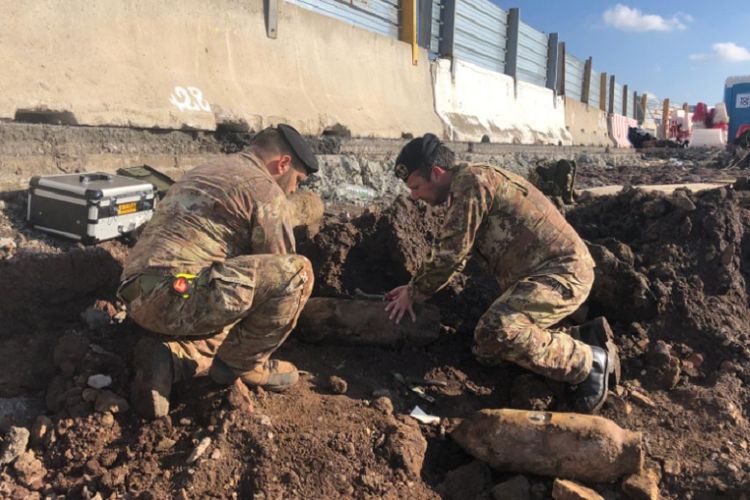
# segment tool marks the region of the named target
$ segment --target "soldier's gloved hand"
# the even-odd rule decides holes
[[[414,301],[411,295],[408,285],[403,285],[395,288],[389,292],[385,294],[385,299],[390,301],[388,305],[386,306],[385,311],[389,313],[389,319],[394,320],[396,324],[399,324],[405,313],[408,312],[413,322],[416,322],[416,315],[413,309],[413,305]]]

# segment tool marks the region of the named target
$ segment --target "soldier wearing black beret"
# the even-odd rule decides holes
[[[397,323],[406,313],[415,319],[413,302],[426,300],[445,286],[455,274],[461,271],[470,255],[496,279],[503,291],[482,317],[475,330],[473,352],[480,362],[491,365],[503,362],[512,362],[551,379],[569,383],[571,388],[571,406],[579,412],[596,412],[606,400],[609,382],[616,384],[619,374],[619,359],[610,328],[603,317],[575,329],[552,328],[559,322],[578,309],[588,296],[594,279],[594,263],[586,245],[553,204],[527,180],[511,172],[489,164],[455,165],[455,154],[432,133],[406,143],[396,160],[394,174],[406,183],[412,197],[433,204],[448,203],[448,209],[444,223],[431,253],[408,284],[396,288],[386,294],[386,310]]]
[[[238,378],[246,384],[274,391],[284,391],[298,381],[298,370],[293,364],[270,357],[291,332],[312,290],[314,278],[310,262],[303,256],[295,254],[295,244],[286,196],[296,190],[298,183],[319,169],[312,149],[292,126],[282,124],[262,130],[252,139],[246,151],[196,167],[170,188],[130,254],[124,268],[118,295],[127,305],[129,316],[141,326],[161,336],[142,338],[136,347],[131,401],[142,416],[153,419],[169,412],[169,398],[173,382],[207,373],[218,384],[231,384]]]

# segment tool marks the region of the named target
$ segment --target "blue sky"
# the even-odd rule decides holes
[[[503,9],[518,7],[522,21],[545,33],[557,32],[568,52],[581,59],[592,57],[595,71],[615,74],[618,81],[639,92],[650,92],[661,98],[668,97],[674,101],[694,104],[700,100],[712,105],[723,99],[724,81],[728,75],[750,75],[750,0],[714,0],[710,2],[694,0],[624,1],[618,2],[586,0],[515,0],[511,2],[491,0]]]

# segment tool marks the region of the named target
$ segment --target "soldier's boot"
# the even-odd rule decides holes
[[[134,378],[131,388],[131,401],[135,409],[142,417],[152,419],[162,417],[169,413],[169,400],[173,379],[172,353],[166,343],[150,338],[142,338],[136,345],[134,355]]]
[[[621,377],[621,368],[618,348],[614,340],[614,335],[608,321],[603,317],[598,317],[590,321],[579,326],[573,327],[571,333],[572,336],[591,346],[599,347],[607,351],[609,355],[610,366],[609,389],[614,388],[620,383]]]
[[[582,382],[571,388],[572,401],[571,402],[574,411],[581,413],[595,413],[599,411],[606,400],[608,393],[608,387],[611,370],[609,353],[605,350],[596,346],[592,346],[592,368],[587,378]]]
[[[291,363],[274,359],[270,359],[258,364],[251,370],[240,373],[237,373],[222,361],[218,358],[214,358],[209,374],[213,381],[221,385],[231,385],[238,377],[247,385],[251,387],[259,387],[274,392],[282,392],[296,384],[299,378],[299,373],[296,367]]]

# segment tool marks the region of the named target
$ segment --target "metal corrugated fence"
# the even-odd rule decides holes
[[[583,80],[585,62],[571,55],[566,54],[565,61],[565,93],[566,97],[582,100]]]
[[[507,31],[507,13],[487,0],[456,0],[456,7],[454,41],[454,55],[458,58],[501,73],[505,72],[506,41]]]
[[[329,16],[389,37],[398,38],[399,30],[399,7],[398,0],[287,0],[288,2]]]
[[[613,112],[616,114],[623,114],[623,88],[621,84],[615,83],[614,90],[614,101]]]
[[[589,99],[588,101],[589,105],[594,107],[599,108],[600,103],[601,89],[601,78],[600,73],[592,70],[591,74],[590,91]]]
[[[544,87],[546,85],[548,52],[548,36],[545,34],[536,30],[527,24],[520,22],[519,27],[518,52],[517,65],[517,75],[519,79]]]
[[[442,36],[442,31],[443,22],[442,24],[443,0],[433,0],[432,7],[431,32],[430,44],[429,51],[438,55],[439,51],[439,43]]]
[[[507,53],[508,13],[488,0],[454,0],[455,4],[455,16],[452,48],[454,57],[500,73],[505,73]],[[400,0],[285,0],[291,3],[392,38],[399,37]],[[549,36],[521,21],[519,25],[516,69],[517,79],[544,87],[547,83]],[[446,4],[452,0],[432,0],[431,22],[418,23],[420,31],[430,28],[429,49],[432,54],[440,56],[441,40],[450,38],[450,33],[446,34]],[[566,53],[564,70],[565,80],[565,96],[582,101],[585,61]],[[600,97],[605,94],[608,108],[609,102],[609,82],[605,88],[601,88],[600,73],[592,70],[588,102],[590,106],[599,107]],[[614,92],[614,113],[623,114],[623,85],[616,82]],[[628,95],[627,113],[628,117],[637,117],[636,107],[641,104]],[[653,106],[653,98],[649,98],[649,107]],[[418,15],[424,15],[422,10],[418,8]]]

